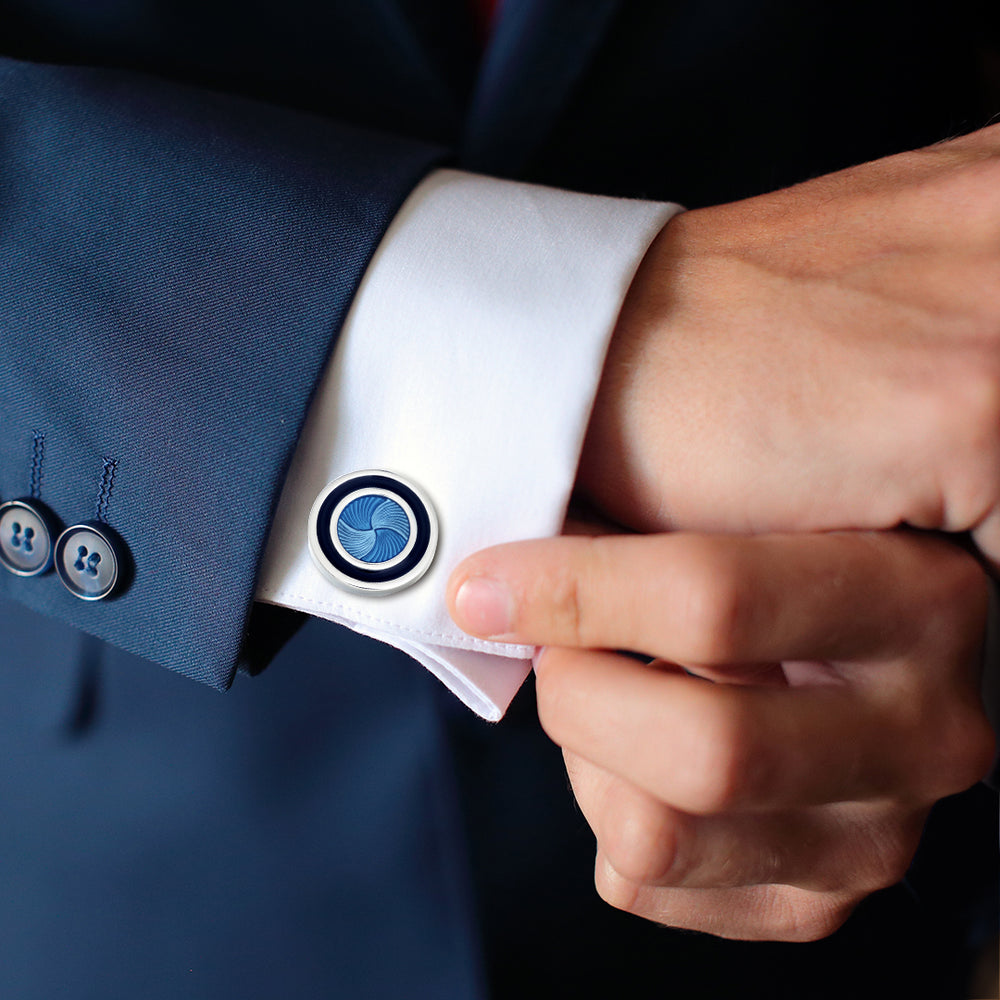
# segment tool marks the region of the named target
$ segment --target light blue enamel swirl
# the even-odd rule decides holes
[[[406,545],[410,534],[409,519],[404,509],[394,501],[377,493],[358,497],[349,503],[341,513],[337,523],[337,536],[345,551],[354,558],[372,564],[385,562],[400,554]]]

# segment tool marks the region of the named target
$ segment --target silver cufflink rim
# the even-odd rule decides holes
[[[387,595],[412,586],[427,572],[435,558],[440,530],[436,512],[427,494],[412,481],[396,473],[381,469],[367,469],[347,474],[328,483],[315,499],[308,518],[308,546],[313,562],[326,578],[344,590],[371,595]],[[392,500],[404,510],[410,523],[410,535],[404,548],[390,559],[376,563],[367,563],[352,556],[341,543],[336,529],[339,516],[350,502],[365,495],[382,496]]]

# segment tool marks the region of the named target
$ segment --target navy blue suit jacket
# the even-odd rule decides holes
[[[3,704],[0,857],[10,904],[0,910],[0,997],[477,996],[488,987],[551,996],[551,982],[586,992],[631,974],[636,992],[659,952],[684,953],[645,926],[589,910],[586,837],[567,802],[556,761],[524,713],[506,729],[506,744],[454,711],[414,665],[321,622],[310,622],[276,654],[301,620],[252,608],[255,572],[275,502],[312,392],[369,258],[398,206],[423,175],[439,163],[591,191],[704,204],[739,197],[981,125],[990,111],[979,69],[984,25],[951,8],[925,23],[903,2],[807,5],[790,2],[649,3],[638,0],[510,0],[481,64],[464,0],[288,0],[280,5],[219,0],[0,0],[0,498],[36,492],[67,523],[103,514],[130,546],[131,586],[112,602],[80,603],[54,579],[0,576]],[[241,664],[254,673],[277,655],[269,671],[221,700],[146,661],[226,690]],[[525,957],[518,929],[533,924],[552,960]],[[552,844],[582,867],[563,877],[552,865]],[[568,905],[576,909],[575,946],[559,935]],[[690,989],[712,989],[710,973],[692,963]],[[526,915],[513,906],[528,885],[541,894]],[[948,958],[933,973],[951,984],[960,960]],[[492,831],[466,843],[467,824]]]

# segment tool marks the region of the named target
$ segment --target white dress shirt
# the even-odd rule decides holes
[[[369,266],[314,399],[282,493],[258,581],[257,598],[329,619],[404,650],[439,677],[464,703],[486,719],[499,719],[531,668],[532,647],[499,645],[467,636],[451,622],[444,600],[447,577],[462,559],[487,545],[559,533],[574,482],[581,448],[609,340],[631,279],[651,240],[680,206],[586,195],[441,169],[421,183],[398,213]],[[440,521],[440,537],[435,561],[425,576],[410,588],[384,596],[349,592],[336,586],[314,566],[307,545],[307,521],[312,502],[327,483],[349,472],[382,469],[414,481],[430,498]]]

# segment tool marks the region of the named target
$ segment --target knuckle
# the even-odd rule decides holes
[[[576,560],[573,563],[560,568],[543,584],[549,595],[546,603],[551,610],[552,618],[550,625],[552,634],[559,636],[562,643],[578,647],[586,644],[582,641],[586,618],[582,604],[582,593],[580,585],[580,565]]]
[[[941,798],[961,792],[980,781],[988,773],[994,758],[995,736],[982,708],[971,691],[956,692],[944,686],[927,692],[913,714],[908,714],[904,729],[912,732],[916,725],[925,736],[914,750],[907,768],[905,784],[909,789],[910,801],[930,804]]]
[[[601,849],[616,872],[629,881],[642,884],[653,884],[675,879],[678,873],[674,870],[677,857],[677,840],[675,828],[662,808],[658,809],[632,802],[627,804],[618,803],[612,814],[611,822],[602,826],[599,838]]]
[[[935,670],[913,694],[910,705],[902,717],[906,732],[912,733],[918,731],[924,734],[909,771],[911,788],[920,801],[930,803],[942,797],[960,792],[982,780],[993,764],[997,744],[996,735],[984,707],[977,668],[983,656],[979,648],[983,619],[977,615],[964,630],[971,640],[963,644],[947,631],[962,630],[963,623],[952,618],[924,626],[935,631],[931,643],[937,643]],[[971,593],[967,605],[977,605]]]
[[[618,560],[613,549],[608,547],[608,538],[578,536],[573,539],[572,556],[557,566],[543,579],[536,580],[536,588],[544,594],[543,604],[549,610],[551,631],[560,644],[582,648],[599,648],[606,645],[610,606],[613,593],[609,593],[609,581],[615,580]]]
[[[603,855],[599,854],[595,864],[594,881],[595,888],[600,898],[606,903],[616,909],[639,915],[639,886],[620,875]]]
[[[918,695],[907,709],[897,730],[901,747],[907,747],[909,764],[891,781],[895,786],[907,789],[907,801],[929,805],[939,799],[964,791],[983,779],[989,772],[994,761],[996,737],[976,692],[966,676],[957,690],[953,681],[934,686]],[[922,733],[919,743],[914,743],[913,732]],[[891,791],[887,783],[883,790]]]
[[[685,633],[681,641],[681,652],[688,662],[710,664],[739,658],[740,639],[751,610],[748,590],[731,549],[722,549],[711,540],[701,539],[692,545],[678,571],[678,578],[683,580],[680,598],[684,609]]]
[[[727,691],[715,690],[699,727],[696,745],[689,748],[686,771],[688,780],[684,805],[687,811],[701,816],[723,813],[753,798],[765,780],[763,774],[766,758],[758,753],[755,726],[740,701]]]

